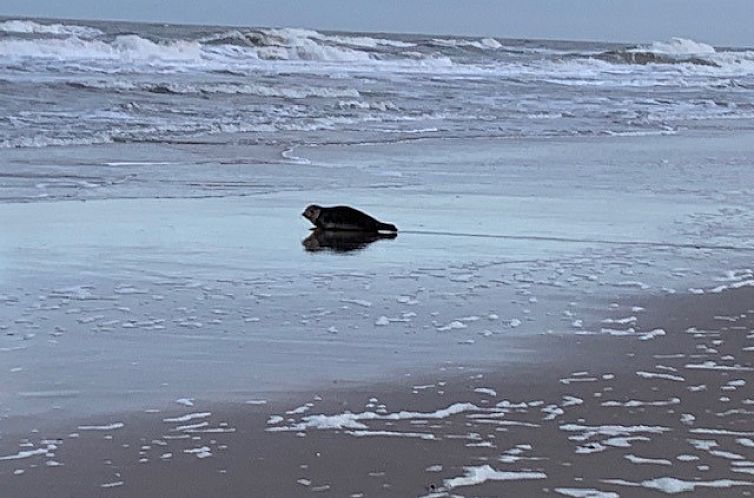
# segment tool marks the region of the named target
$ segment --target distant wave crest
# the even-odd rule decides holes
[[[0,23],[0,32],[13,33],[36,34],[43,34],[69,36],[75,36],[83,38],[93,38],[104,34],[101,30],[91,27],[85,26],[61,24],[57,23],[51,24],[44,24],[33,21],[25,20],[9,20]]]
[[[631,64],[693,64],[703,66],[721,67],[723,62],[715,57],[718,53],[714,47],[704,43],[682,38],[672,38],[668,41],[656,41],[648,45],[642,45],[621,50],[609,51],[599,54],[598,58],[609,62]]]
[[[98,40],[84,39],[74,36],[63,39],[19,39],[13,38],[0,40],[0,55],[12,60],[21,58],[64,61],[121,61],[127,64],[139,62],[201,61],[201,46],[195,42],[180,40],[173,42],[157,43],[136,35],[122,35],[109,42]]]
[[[653,53],[684,56],[693,55],[707,55],[716,53],[715,48],[710,45],[692,40],[676,37],[664,42],[656,41],[646,47],[637,49],[640,51],[645,51]]]
[[[450,38],[452,39],[443,39],[435,38],[430,41],[430,44],[441,47],[469,47],[481,50],[496,50],[502,48],[503,46],[500,42],[493,38],[485,38],[478,40]]]
[[[72,24],[46,23],[17,19],[0,22],[0,66],[28,69],[107,73],[156,72],[208,71],[239,75],[252,75],[259,67],[277,63],[327,62],[348,70],[377,69],[390,72],[427,72],[460,71],[478,73],[496,72],[511,77],[542,75],[545,80],[571,78],[571,67],[613,81],[613,76],[592,62],[627,65],[680,65],[722,69],[725,77],[754,73],[754,53],[742,51],[719,51],[706,43],[680,38],[595,53],[545,51],[524,47],[509,47],[494,38],[431,38],[394,35],[376,36],[321,32],[309,29],[285,28],[232,29],[199,36],[193,39],[155,38],[142,34],[108,34],[94,27]],[[321,71],[322,65],[297,64],[297,69]],[[690,71],[687,66],[678,71]]]
[[[0,56],[8,61],[39,61],[47,63],[76,61],[80,70],[87,70],[86,62],[95,62],[93,70],[101,70],[102,61],[111,61],[127,72],[134,63],[161,64],[189,63],[196,67],[200,64],[209,70],[235,69],[241,66],[253,65],[255,61],[320,61],[337,63],[374,64],[401,64],[406,68],[436,67],[453,65],[449,58],[437,54],[403,50],[415,47],[416,43],[377,37],[326,34],[311,30],[292,28],[277,28],[246,30],[233,30],[217,33],[192,40],[172,39],[153,40],[134,34],[110,36],[97,29],[81,26],[57,24],[40,24],[33,21],[12,20],[0,24],[0,30],[10,33],[39,34],[44,35],[53,34],[65,37],[0,37]],[[485,46],[494,47],[495,40],[485,41]]]

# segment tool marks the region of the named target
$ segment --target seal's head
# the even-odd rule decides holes
[[[308,206],[302,214],[306,218],[314,224],[316,225],[316,221],[320,215],[322,207],[313,204]]]

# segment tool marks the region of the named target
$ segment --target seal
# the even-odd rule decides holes
[[[369,232],[397,232],[398,230],[395,225],[381,222],[363,212],[348,206],[323,207],[315,204],[308,206],[302,214],[306,218],[318,228],[325,230],[335,230]]]

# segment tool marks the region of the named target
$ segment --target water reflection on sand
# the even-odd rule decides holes
[[[388,234],[382,234],[374,232],[350,231],[339,231],[316,229],[301,242],[305,250],[311,252],[325,251],[340,252],[350,252],[364,249],[371,244],[380,240],[395,239],[398,235],[394,233]]]

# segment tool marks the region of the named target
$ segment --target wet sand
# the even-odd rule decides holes
[[[0,477],[4,497],[75,496],[84,497],[312,496],[658,496],[683,492],[693,496],[750,496],[754,491],[754,332],[754,289],[745,287],[713,293],[654,297],[638,304],[635,297],[618,302],[602,317],[584,325],[595,334],[551,334],[519,338],[526,360],[485,370],[453,363],[424,374],[386,382],[320,389],[308,397],[293,396],[270,403],[222,404],[194,400],[192,407],[175,405],[150,413],[116,413],[94,419],[70,421],[18,441],[1,440]]]
[[[303,147],[283,151],[243,144],[122,145],[58,149],[49,160],[42,152],[7,153],[19,174],[3,184],[0,249],[0,372],[0,496],[294,496],[323,493],[332,496],[541,496],[640,496],[675,490],[704,495],[746,495],[751,479],[751,379],[750,268],[752,195],[740,186],[750,184],[751,134],[730,135],[509,141],[484,139]],[[400,227],[398,238],[356,245],[352,252],[304,242],[312,234],[299,212],[308,203],[351,203]],[[95,175],[82,186],[65,179],[85,173]],[[154,166],[167,160],[180,162],[173,170]]]
[[[355,384],[426,371],[448,362],[484,368],[523,356],[510,337],[554,331],[579,333],[590,311],[634,289],[638,294],[684,292],[749,263],[752,196],[742,188],[751,174],[752,133],[742,131],[734,134],[596,138],[539,140],[459,139],[307,146],[294,148],[257,146],[236,137],[234,143],[113,145],[5,152],[13,180],[3,180],[0,250],[0,371],[10,373],[0,397],[4,433],[16,431],[8,420],[35,416],[52,421],[118,411],[141,410],[187,396],[224,403],[310,391],[335,380]],[[348,252],[313,251],[301,243],[312,234],[300,210],[310,202],[351,204],[400,226],[399,236]],[[86,185],[71,184],[66,178],[85,175]],[[711,184],[702,181],[713,168],[717,179]]]

